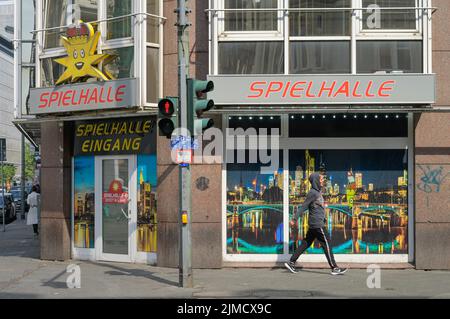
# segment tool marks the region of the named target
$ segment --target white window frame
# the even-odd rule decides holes
[[[151,108],[157,108],[157,102],[148,102],[147,93],[147,83],[148,79],[147,72],[147,47],[158,49],[159,67],[159,90],[158,99],[163,97],[164,80],[163,69],[164,59],[163,50],[164,38],[163,31],[164,27],[163,20],[159,18],[159,43],[149,42],[147,36],[147,25],[146,20],[143,21],[142,26],[142,34],[145,39],[145,44],[142,49],[142,66],[143,74],[141,82],[141,88],[144,93],[143,96],[143,106]],[[164,7],[163,0],[159,0],[159,11],[158,15],[163,17],[164,11],[163,13]],[[142,13],[147,10],[146,4],[146,0],[142,0]],[[150,17],[146,17],[146,19],[154,19],[156,18]]]
[[[367,10],[357,10],[358,36],[372,37],[391,37],[394,35],[400,38],[404,38],[417,37],[422,38],[422,19],[420,14],[420,10],[416,9],[415,11],[416,21],[416,29],[364,29],[363,13]],[[359,8],[363,8],[362,0],[352,0],[355,2],[355,6]],[[415,7],[417,8],[423,6],[422,0],[415,0]],[[385,10],[381,10],[381,16]]]
[[[106,40],[107,24],[107,4],[106,0],[98,0],[98,8],[97,17],[100,22],[98,28],[102,35],[99,41],[98,50],[100,54],[104,50],[130,47],[134,47],[134,63],[133,76],[139,80],[138,91],[138,102],[140,107],[147,108],[157,108],[157,102],[151,103],[147,102],[147,91],[146,87],[147,81],[147,47],[158,48],[159,62],[159,85],[158,96],[162,97],[164,89],[163,65],[164,61],[163,51],[163,23],[165,19],[163,16],[163,0],[159,0],[159,9],[158,18],[152,16],[152,19],[159,19],[160,26],[159,31],[159,43],[155,43],[147,42],[146,25],[146,19],[150,19],[145,14],[131,15],[132,25],[132,36],[130,37]],[[36,7],[37,42],[36,49],[37,64],[36,69],[36,87],[42,87],[41,76],[42,72],[41,67],[41,59],[54,58],[67,55],[66,51],[64,47],[60,47],[47,49],[43,49],[44,33],[43,9],[44,0],[37,0]],[[132,10],[131,14],[146,12],[146,0],[132,0]],[[69,16],[66,20],[66,25],[70,25]],[[69,0],[69,5],[73,1]]]
[[[402,263],[413,262],[415,253],[414,244],[414,172],[414,168],[413,113],[399,113],[408,117],[408,137],[394,138],[288,138],[289,114],[281,113],[281,131],[280,148],[283,152],[283,174],[284,179],[283,190],[289,189],[289,151],[297,149],[353,149],[357,150],[366,149],[408,149],[408,224],[407,232],[408,254],[335,254],[335,260],[339,263],[353,262],[358,263]],[[255,262],[287,262],[291,255],[289,251],[289,205],[289,191],[283,191],[283,239],[283,254],[227,254],[227,163],[225,158],[222,168],[222,258],[224,263]],[[301,262],[319,262],[328,263],[324,254],[306,254],[301,257]],[[229,117],[237,115],[226,111],[222,116],[222,131],[229,127]],[[242,116],[263,116],[254,112],[242,113]],[[264,116],[280,116],[280,114],[272,113],[263,113]],[[224,153],[226,157],[226,146],[224,142]],[[315,114],[322,113],[318,109]]]
[[[118,38],[107,40],[108,25],[108,21],[101,21],[99,24],[99,30],[101,33],[101,42],[106,46],[113,46],[122,45],[127,46],[127,44],[133,45],[134,39],[136,32],[134,26],[136,23],[136,17],[130,17],[131,25],[131,36],[122,38]],[[107,0],[98,0],[98,20],[107,20]],[[132,11],[126,14],[131,14],[137,12],[137,0],[132,0],[131,10]],[[112,20],[113,22],[121,20],[117,19],[116,20]]]
[[[225,11],[225,0],[219,0],[215,1],[213,0],[219,10],[217,13],[218,25],[217,23],[218,31],[218,35],[221,41],[235,41],[241,39],[248,39],[249,36],[256,41],[276,40],[281,41],[284,35],[284,30],[283,26],[285,13],[283,12],[285,0],[277,0],[277,30],[255,31],[225,31]]]
[[[432,73],[432,55],[431,20],[432,8],[431,0],[416,0],[417,4],[429,9],[417,9],[416,11],[418,30],[379,30],[367,32],[361,32],[361,20],[362,12],[361,8],[362,0],[352,0],[351,31],[350,36],[324,36],[312,37],[296,36],[291,37],[289,33],[289,16],[287,13],[289,6],[289,0],[283,0],[283,6],[280,6],[280,12],[283,12],[282,23],[284,30],[278,35],[262,32],[223,32],[224,23],[223,18],[223,0],[210,0],[209,5],[210,11],[208,12],[209,18],[209,59],[210,63],[209,68],[209,74],[215,75],[219,75],[219,57],[218,50],[219,42],[233,41],[234,42],[241,41],[245,42],[262,41],[284,41],[284,74],[288,76],[290,67],[290,41],[351,41],[351,47],[350,57],[351,61],[351,74],[357,74],[357,41],[372,40],[413,40],[422,41],[423,45],[423,74],[428,74]]]
[[[137,78],[138,66],[137,60],[138,56],[138,51],[137,53],[135,48],[134,43],[126,43],[128,42],[117,43],[116,41],[112,43],[106,43],[101,46],[101,50],[99,47],[98,51],[99,53],[103,53],[103,51],[117,49],[123,49],[133,47],[133,53],[134,57],[133,66],[133,76],[130,78]]]
[[[129,235],[129,245],[133,248],[129,251],[132,262],[152,265],[156,265],[157,261],[157,252],[143,252],[138,250],[137,235],[137,226],[136,222],[137,214],[137,155],[123,155],[121,156],[91,156],[94,158],[95,180],[94,178],[95,196],[94,204],[95,210],[94,223],[94,248],[88,248],[75,247],[74,236],[74,209],[75,197],[74,163],[75,157],[72,157],[71,173],[72,177],[71,198],[71,229],[70,233],[71,239],[71,257],[75,260],[101,261],[101,215],[101,195],[97,194],[101,189],[101,182],[100,178],[101,162],[102,159],[109,159],[117,157],[126,157],[130,160],[129,165],[133,170],[129,172],[130,178],[129,183],[132,183],[130,189],[134,189],[134,195],[131,202],[131,208],[134,224],[132,228],[133,233]]]
[[[61,58],[67,55],[65,49],[61,49],[63,50],[52,51],[51,53],[47,53],[39,58],[37,62],[36,69],[36,88],[40,87],[44,87],[43,84],[43,78],[42,80],[43,71],[42,64],[43,60],[48,59],[52,59]]]

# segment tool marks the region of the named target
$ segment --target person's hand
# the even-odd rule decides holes
[[[291,227],[295,227],[297,223],[297,220],[293,219],[291,220],[290,221],[290,225]]]

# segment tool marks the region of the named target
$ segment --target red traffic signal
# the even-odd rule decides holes
[[[177,114],[176,114],[178,107],[178,97],[165,97],[167,98],[160,99],[158,103],[158,108],[159,112],[158,117],[158,124],[160,135],[170,138],[173,132],[178,125]]]
[[[159,112],[162,116],[169,117],[173,115],[175,111],[175,107],[174,102],[170,99],[166,98],[159,100],[158,106]]]

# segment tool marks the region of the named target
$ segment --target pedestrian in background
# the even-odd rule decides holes
[[[38,228],[39,219],[40,201],[40,195],[36,186],[33,186],[32,189],[31,193],[29,194],[27,198],[27,202],[30,207],[29,210],[27,217],[27,225],[33,225],[33,229],[35,236],[39,235]]]

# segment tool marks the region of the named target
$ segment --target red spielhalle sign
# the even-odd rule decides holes
[[[332,80],[334,81],[322,81],[318,82],[310,81],[253,81],[250,85],[248,99],[268,98],[273,95],[282,98],[298,98],[313,99],[345,97],[348,98],[380,98],[392,96],[393,90],[396,84],[396,80],[388,80],[375,84],[373,80],[363,84],[359,81],[351,82],[347,80],[343,81]]]
[[[214,81],[216,89],[208,94],[208,98],[214,99],[215,103],[219,105],[287,105],[324,104],[435,104],[435,74],[365,74],[363,75],[260,75],[256,76],[238,75],[226,75],[208,76],[208,80]]]
[[[30,90],[30,98],[29,102],[30,108],[30,114],[45,114],[66,112],[113,109],[133,107],[137,106],[137,102],[136,79],[123,79],[111,81],[64,85],[50,88],[38,88]]]

